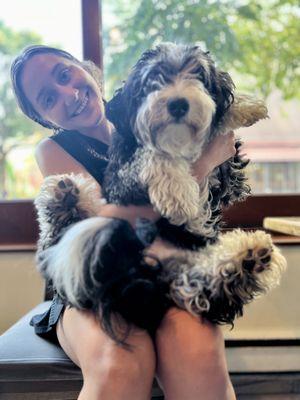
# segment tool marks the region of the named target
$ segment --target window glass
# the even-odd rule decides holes
[[[263,2],[256,0],[220,0],[103,0],[103,9],[106,91],[108,97],[119,86],[133,64],[144,50],[163,41],[175,41],[181,43],[197,43],[210,52],[220,68],[229,72],[235,81],[237,89],[265,100],[269,110],[269,119],[261,121],[252,127],[235,131],[236,135],[242,137],[245,144],[244,151],[252,161],[247,170],[253,193],[284,193],[300,191],[300,126],[299,122],[300,98],[299,70],[300,48],[297,44],[300,36],[300,26],[299,21],[300,9],[294,0],[270,0]]]
[[[0,24],[0,198],[4,199],[23,198],[31,198],[36,195],[42,178],[34,159],[34,149],[38,141],[51,134],[51,132],[30,121],[19,111],[11,89],[9,71],[11,60],[26,46],[32,44],[43,44],[63,48],[81,60],[82,56],[81,0],[10,0],[1,3]]]

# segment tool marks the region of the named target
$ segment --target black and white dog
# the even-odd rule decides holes
[[[153,331],[157,326],[166,309],[172,302],[196,315],[200,314],[217,323],[232,323],[235,317],[242,314],[244,305],[260,294],[277,285],[285,266],[284,258],[272,243],[270,236],[261,231],[248,233],[237,230],[219,235],[222,206],[244,199],[250,192],[242,169],[249,163],[239,155],[240,141],[236,142],[237,155],[216,169],[199,184],[191,173],[191,166],[202,154],[207,144],[215,137],[243,126],[250,126],[260,119],[267,117],[267,110],[263,103],[246,96],[235,94],[233,82],[228,74],[217,69],[209,55],[198,47],[166,43],[144,53],[133,69],[126,81],[106,107],[107,116],[115,126],[103,191],[103,195],[108,202],[123,205],[133,204],[138,205],[152,204],[163,216],[154,227],[146,224],[136,231],[123,221],[95,217],[99,208],[90,182],[75,176],[57,176],[46,179],[41,194],[36,201],[41,227],[40,266],[46,277],[51,278],[58,293],[71,304],[79,308],[89,307],[100,313],[109,332],[113,331],[111,313],[118,312],[129,321]],[[144,248],[156,235],[175,244],[174,254],[154,267],[146,264]],[[66,229],[71,223],[86,219]]]

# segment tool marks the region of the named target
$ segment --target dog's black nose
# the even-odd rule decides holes
[[[169,99],[167,106],[169,113],[174,117],[178,119],[182,117],[187,113],[189,109],[189,105],[188,101],[184,98],[178,98],[170,100]]]

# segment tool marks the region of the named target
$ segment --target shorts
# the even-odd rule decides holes
[[[34,327],[35,333],[39,336],[44,338],[55,344],[59,345],[59,344],[56,332],[56,326],[60,317],[64,313],[65,305],[57,294],[56,294],[53,299],[49,309],[44,313],[33,316],[29,324]]]

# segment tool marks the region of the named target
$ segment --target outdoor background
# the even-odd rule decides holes
[[[299,122],[300,106],[300,26],[299,22],[300,12],[297,0],[265,0],[264,2],[252,0],[103,0],[105,98],[109,98],[126,76],[130,68],[144,50],[163,41],[174,41],[182,43],[196,43],[210,51],[218,66],[231,74],[239,91],[243,91],[265,99],[268,105],[270,119],[260,122],[253,127],[239,130],[235,133],[245,141],[244,150],[252,161],[248,169],[249,180],[254,193],[281,193],[300,192],[300,126]],[[11,0],[2,4],[0,15],[0,199],[33,198],[38,191],[42,179],[34,160],[34,149],[37,142],[51,133],[21,115],[14,100],[10,84],[9,69],[11,61],[23,47],[30,44],[41,43],[63,48],[82,59],[81,20],[81,9],[80,0]]]

